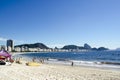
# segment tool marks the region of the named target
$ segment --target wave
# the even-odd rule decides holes
[[[120,65],[120,63],[116,62],[101,62],[101,64],[109,64],[116,65]]]
[[[23,55],[19,54],[14,56],[19,57],[27,58],[27,60],[33,60],[31,59],[35,57],[35,58],[39,60],[37,60],[38,62],[41,58],[44,59],[45,63],[50,64],[56,64],[71,65],[73,61],[75,67],[76,66],[89,66],[93,67],[108,68],[115,68],[120,69],[120,64],[119,62],[120,56],[117,55],[118,53],[116,53],[115,52],[113,57],[113,53],[108,53],[104,52],[106,53],[85,53],[81,54],[77,53],[65,53],[67,54],[63,53],[56,53],[58,54],[54,53],[35,53],[29,54],[25,53],[27,54],[21,54]],[[120,53],[119,51],[119,55]]]

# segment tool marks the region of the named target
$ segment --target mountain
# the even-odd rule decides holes
[[[92,47],[87,44],[85,44],[84,47],[82,47],[74,45],[67,45],[62,48],[63,49],[85,49],[89,50],[100,51],[109,50],[109,49],[104,47],[94,48],[90,48]]]
[[[120,51],[120,48],[115,49],[119,51]]]
[[[102,51],[109,50],[109,49],[104,47],[101,47],[97,48],[93,48],[90,50],[98,51]]]
[[[91,49],[91,46],[86,43],[84,45],[85,50],[86,49]]]
[[[97,50],[99,51],[108,50],[110,49],[103,47],[99,47]]]
[[[80,46],[72,45],[67,45],[60,49],[84,49],[93,50],[100,51],[107,50],[109,49],[104,47],[94,48],[90,48],[92,47],[87,44],[85,44],[84,47]],[[48,49],[50,48],[45,45],[46,44],[40,43],[35,43],[33,44],[27,44],[17,45],[14,47],[21,47],[34,48],[39,48],[44,49]],[[56,46],[55,49],[58,49]]]
[[[79,47],[75,45],[67,45],[62,48],[63,49],[77,49]]]
[[[96,51],[98,50],[98,49],[94,47],[95,48],[90,49]]]
[[[32,44],[27,44],[17,45],[14,47],[23,47],[34,48],[38,48],[45,49],[49,49],[49,47],[48,47],[42,43],[36,43]]]
[[[63,49],[84,49],[86,48],[74,45],[67,45],[62,48]]]

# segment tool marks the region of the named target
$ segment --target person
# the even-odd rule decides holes
[[[3,61],[5,60],[0,60],[0,65],[4,65],[7,64]]]
[[[17,60],[16,58],[16,63],[21,64],[22,64],[21,59],[22,58],[18,58]]]
[[[40,59],[40,61],[43,65],[44,62],[44,59]]]
[[[34,63],[36,59],[34,56],[32,60]]]
[[[74,64],[74,62],[72,62],[71,65],[72,67]]]

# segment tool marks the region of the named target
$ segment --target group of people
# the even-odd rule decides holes
[[[45,60],[44,58],[38,58],[34,57],[30,60],[32,60],[32,62],[36,62],[41,63],[43,64]],[[19,64],[22,64],[22,57],[18,57],[20,58],[16,58],[15,62]],[[72,66],[74,66],[74,62],[72,60],[71,65]],[[48,61],[50,59],[47,58],[46,60]]]
[[[6,56],[0,56],[0,65],[10,65],[15,61],[13,59],[5,57]]]
[[[39,61],[40,63],[44,63],[44,59],[41,59],[40,57]],[[38,62],[36,60],[38,59],[34,57],[33,57],[32,61],[35,62]]]
[[[3,49],[4,50],[0,50],[0,65],[4,65],[13,63],[15,61],[11,58],[11,54],[5,50]]]

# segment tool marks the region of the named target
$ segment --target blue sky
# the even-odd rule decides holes
[[[50,47],[54,47],[56,46],[61,47],[65,45],[73,44],[77,45],[82,46],[86,43],[90,44],[93,47],[98,47],[103,46],[107,47],[111,49],[116,49],[114,48],[120,47],[120,35],[119,37],[120,31],[120,0],[0,0],[0,43],[1,45],[6,44],[6,39],[13,39],[15,42],[15,44],[31,43],[40,42],[45,44]]]

